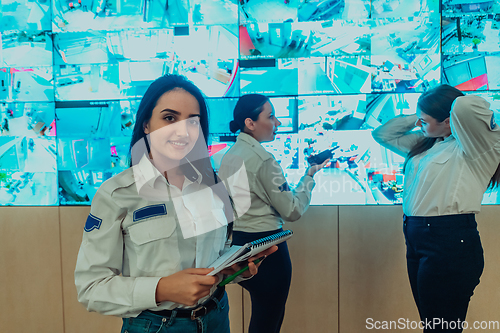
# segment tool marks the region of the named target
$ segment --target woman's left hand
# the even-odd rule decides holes
[[[327,164],[330,160],[330,158],[328,158],[320,164],[316,164],[312,165],[307,169],[306,174],[312,177]]]
[[[268,249],[257,254],[253,256],[248,259],[248,265],[249,269],[241,274],[241,276],[247,278],[252,276],[258,273],[258,268],[264,259],[269,255],[273,253],[278,250],[278,247],[275,245]],[[236,263],[231,266],[221,271],[224,275],[231,275],[235,273],[244,267],[245,267],[243,263]],[[257,264],[252,262],[261,257],[265,257]]]

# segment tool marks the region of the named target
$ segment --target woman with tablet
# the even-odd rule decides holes
[[[230,123],[230,130],[234,133],[239,132],[236,143],[231,147],[222,160],[219,175],[224,181],[234,202],[236,215],[234,225],[233,244],[240,245],[280,232],[285,221],[297,221],[309,206],[314,182],[313,177],[328,161],[309,167],[294,191],[290,189],[281,168],[273,156],[262,147],[261,143],[274,140],[280,121],[275,117],[274,108],[267,97],[259,94],[249,94],[241,97],[236,104],[233,114],[234,118]],[[252,312],[249,329],[249,333],[272,333],[279,332],[284,317],[285,307],[291,280],[291,263],[286,242],[278,244],[278,251],[263,262],[259,269],[259,274],[250,280],[240,282],[240,285],[249,291],[252,303]]]
[[[103,183],[93,199],[77,261],[75,279],[79,300],[88,310],[123,317],[123,332],[156,332],[163,329],[167,332],[198,332],[229,333],[227,296],[223,288],[216,287],[222,279],[222,274],[207,276],[214,269],[206,268],[223,253],[227,244],[227,222],[232,216],[227,194],[222,184],[217,181],[208,156],[207,144],[208,130],[208,115],[206,103],[199,89],[182,76],[168,75],[159,78],[150,85],[139,106],[131,144],[131,167]],[[257,266],[250,262],[246,277],[257,273]],[[241,267],[235,265],[222,271],[223,274],[232,274]],[[260,253],[249,261],[273,252],[276,248]]]
[[[448,85],[441,85],[422,94],[418,100],[416,114],[394,118],[373,131],[374,139],[383,146],[407,158],[404,166],[405,178],[403,204],[403,227],[406,243],[407,268],[412,291],[422,322],[431,324],[425,326],[424,332],[461,332],[470,299],[482,273],[484,264],[483,251],[474,215],[479,213],[484,192],[489,187],[498,186],[500,179],[500,128],[496,125],[493,112],[489,108],[489,103],[481,97],[470,95],[465,96],[461,91]],[[419,126],[422,131],[413,131]]]

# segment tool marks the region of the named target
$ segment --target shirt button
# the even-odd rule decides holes
[[[430,224],[427,224],[428,227],[430,227]]]

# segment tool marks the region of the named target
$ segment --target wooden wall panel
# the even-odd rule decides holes
[[[469,305],[469,310],[466,320],[471,327],[476,320],[479,325],[484,325],[480,332],[489,331],[500,332],[500,317],[498,311],[500,307],[500,242],[498,241],[500,234],[500,206],[483,206],[481,213],[477,215],[478,228],[481,238],[483,246],[485,261],[485,267],[480,280],[480,284],[476,287],[474,294]],[[489,321],[494,322],[489,325]]]
[[[368,206],[356,207],[340,207],[340,223],[339,232],[340,236],[339,283],[339,318],[340,332],[366,332],[366,318],[378,320],[397,320],[401,318],[418,321],[418,313],[412,297],[406,271],[404,237],[402,233],[401,217],[402,212],[400,207],[372,207]],[[500,306],[500,289],[497,284],[500,279],[500,246],[498,242],[500,231],[500,206],[482,206],[482,213],[477,216],[478,227],[482,240],[485,253],[485,267],[480,284],[476,289],[470,304],[467,319],[469,325],[473,325],[474,321],[485,322],[493,321],[492,326],[488,331],[498,332],[500,328],[500,320],[497,313]]]
[[[65,321],[65,333],[83,333],[92,332],[96,333],[113,332],[120,332],[122,322],[121,318],[110,316],[106,316],[96,313],[91,313],[87,311],[83,305],[78,302],[77,297],[76,288],[74,282],[74,271],[78,252],[82,238],[84,224],[91,208],[87,206],[85,207],[60,207],[61,243],[61,249],[63,276],[63,294]]]
[[[320,332],[337,333],[338,308],[338,208],[334,206],[311,206],[301,219],[295,222],[286,224],[284,228],[294,230],[294,235],[288,242],[289,249],[293,267],[292,283],[286,309],[285,317],[281,331],[287,333]],[[245,332],[247,332],[251,314],[250,307],[250,295],[245,290],[244,297],[244,310]]]
[[[282,332],[366,332],[366,319],[371,317],[376,320],[419,319],[412,297],[406,273],[404,239],[402,233],[401,206],[330,206],[326,207],[311,207],[300,221],[286,224],[286,228],[294,230],[295,234],[289,244],[293,265],[293,279]],[[0,207],[0,266],[2,270],[0,277],[0,322],[4,332],[96,332],[119,332],[121,319],[87,312],[77,301],[73,273],[84,224],[90,207]],[[500,245],[497,239],[500,232],[500,206],[483,206],[478,222],[485,252],[485,270],[471,302],[467,319],[471,326],[474,321],[500,321],[497,314],[500,303],[500,265]],[[235,333],[246,332],[250,316],[250,302],[248,293],[235,284],[227,287],[230,303],[231,330]],[[498,327],[485,331],[500,331]]]
[[[243,290],[243,331],[244,333],[248,333],[248,328],[250,320],[251,314],[251,305],[250,294],[244,288]]]
[[[1,269],[0,280],[0,332],[40,332],[63,333],[63,311],[62,302],[60,245],[59,238],[58,207],[2,207],[0,214],[0,265]]]
[[[379,321],[398,320],[402,318],[419,321],[418,312],[413,300],[406,272],[405,244],[402,229],[402,206],[341,206],[339,211],[339,332],[358,332],[373,331],[366,328],[366,322],[369,317]]]
[[[237,284],[230,284],[226,286],[226,291],[228,295],[229,304],[230,308],[229,316],[230,322],[230,327],[231,333],[243,333],[243,289]]]

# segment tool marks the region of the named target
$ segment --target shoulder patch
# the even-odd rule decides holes
[[[95,229],[99,229],[101,225],[102,221],[103,220],[91,214],[90,213],[85,223],[84,230],[87,232],[89,232]]]
[[[133,216],[133,221],[135,222],[148,218],[156,216],[167,215],[166,205],[164,204],[156,204],[158,205],[154,205],[143,207],[134,211]]]
[[[494,114],[493,114],[491,118],[490,125],[491,130],[495,129],[496,125]]]
[[[287,182],[286,182],[281,185],[279,187],[280,192],[287,191],[291,191],[289,186]]]

